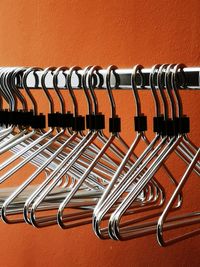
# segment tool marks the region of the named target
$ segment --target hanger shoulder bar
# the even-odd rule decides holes
[[[178,77],[177,75],[179,86],[183,89],[200,90],[200,67],[188,67],[183,69],[183,72],[178,72]],[[111,84],[113,88],[118,89],[131,89],[131,77],[132,69],[117,69],[115,72],[111,74]],[[27,82],[28,87],[34,89],[41,88],[41,81],[42,71],[38,71],[33,74],[33,72],[28,75]],[[93,75],[93,79],[95,87],[99,89],[106,89],[105,83],[106,77],[106,69],[102,69],[97,73]],[[150,68],[145,68],[142,70],[143,78],[143,82],[144,86],[141,88],[141,78],[138,73],[137,80],[138,89],[146,90],[150,89],[149,82],[149,77],[151,70]],[[84,71],[80,70],[76,74],[74,73],[72,77],[72,86],[76,89],[81,89],[81,77]],[[67,71],[65,76],[62,72],[58,75],[58,88],[65,88]],[[51,72],[49,72],[46,77],[46,85],[49,89],[53,88],[53,76]],[[19,75],[16,80],[17,86],[22,88],[21,78],[23,78]],[[156,73],[154,76],[156,82]]]

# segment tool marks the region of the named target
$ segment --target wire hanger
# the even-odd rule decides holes
[[[47,167],[64,148],[65,147],[67,142],[65,142],[61,147],[56,150],[55,154],[52,154],[50,158],[46,159],[46,160],[28,179],[23,183],[21,185],[17,190],[13,192],[10,196],[4,203],[2,208],[4,215],[3,214],[4,220],[5,222],[10,223],[16,223],[24,221],[22,220],[9,220],[6,213],[7,211],[8,205],[19,196],[30,183]],[[62,101],[62,98],[59,99]],[[68,142],[70,141],[69,139]],[[30,191],[29,194],[30,196]],[[55,83],[54,84],[55,86]],[[62,108],[62,105],[61,106]]]
[[[65,217],[65,221],[67,219],[66,216],[63,216],[64,209],[69,205],[72,199],[79,189],[81,185],[85,182],[89,174],[96,165],[97,163],[102,157],[109,148],[114,141],[114,140],[118,138],[120,129],[120,119],[116,114],[116,108],[112,92],[111,91],[112,89],[110,84],[110,80],[111,72],[117,69],[115,66],[111,66],[107,69],[106,84],[108,93],[111,106],[110,130],[111,134],[110,137],[89,166],[88,168],[81,178],[80,178],[75,186],[70,192],[61,204],[58,210],[57,220],[60,226],[65,229],[71,227],[71,224],[69,227],[68,225],[63,219],[63,217]],[[92,87],[91,83],[92,79],[92,74],[90,71],[89,76],[90,74],[89,79],[90,87]],[[97,113],[97,109],[96,107],[96,111]]]
[[[123,179],[124,180],[119,182],[119,183],[110,195],[111,197],[112,202],[108,203],[111,204],[104,209],[106,209],[110,208],[115,202],[116,200],[120,195],[120,194],[124,192],[125,188],[128,188],[126,187],[125,187],[127,183],[129,184],[131,180],[130,179],[126,180],[128,179]],[[127,173],[125,177],[129,178],[128,177],[129,174],[130,176],[130,169],[127,176]],[[168,171],[167,172],[170,176],[170,172],[166,169],[168,168],[164,169]],[[159,206],[162,204],[162,197],[161,199],[161,203],[160,201]],[[152,141],[156,140],[156,142],[158,138],[157,138]],[[143,163],[142,166],[145,166]],[[118,189],[121,187],[121,190]],[[149,147],[146,148],[149,149]],[[143,152],[142,156],[144,154]],[[137,160],[136,163],[137,165]],[[100,232],[99,234],[101,235]],[[161,194],[161,191],[160,192]]]
[[[166,220],[169,214],[172,209],[175,202],[177,198],[177,195],[181,192],[187,181],[191,173],[194,169],[198,162],[199,158],[200,150],[199,152],[199,148],[196,153],[193,157],[188,167],[171,197],[158,221],[157,226],[157,239],[160,245],[162,246],[166,246],[196,235],[200,233],[199,230],[194,230],[188,233],[179,236],[169,240],[165,240],[163,234],[164,226],[164,222],[168,221],[168,220],[172,221],[173,218]],[[174,225],[173,223],[171,226],[166,225],[166,229],[173,229],[174,227],[178,227],[190,225],[196,223],[200,221],[198,217],[199,213],[198,212],[194,212],[192,213],[180,215],[178,217],[178,222]],[[183,114],[181,100],[178,90],[177,84],[176,81],[176,76],[179,69],[183,67],[183,65],[181,64],[177,64],[174,69],[174,71],[172,77],[172,83],[176,97],[176,98],[178,105],[178,111],[179,117],[183,118],[187,118],[186,116],[184,117]],[[194,149],[197,147],[191,143],[191,147]]]
[[[42,165],[42,167],[37,170],[36,171],[26,182],[25,180],[25,183],[15,192],[14,193],[5,203],[5,208],[4,208],[6,211],[6,208],[10,200],[14,200],[12,199],[14,198],[21,192],[22,192],[27,185],[36,178],[36,177],[41,171],[45,164],[46,167],[48,162],[49,163],[49,161],[47,162],[44,162],[46,163]],[[66,142],[57,152],[56,150],[56,155],[58,155],[60,151],[64,148],[65,145],[66,147]],[[45,73],[48,73],[46,72],[50,69],[47,69]],[[51,159],[52,161],[52,156]],[[44,84],[43,86],[45,86]]]
[[[131,231],[129,236],[126,232],[119,231],[122,229],[120,229],[119,222],[122,216],[126,211],[128,207],[128,203],[132,203],[127,201],[129,200],[130,202],[130,199],[133,193],[140,185],[144,179],[146,173],[148,173],[149,169],[148,167],[147,172],[143,174],[141,179],[134,185],[128,194],[122,202],[116,209],[111,216],[109,222],[109,234],[111,238],[118,239],[126,239],[131,238]],[[162,140],[161,138],[161,143],[154,149],[142,164],[135,172],[132,177],[130,177],[126,184],[121,189],[121,193],[126,187],[131,185],[131,184],[140,173],[152,157],[153,156],[157,154],[156,150],[161,148],[167,139],[165,138]],[[160,75],[162,72],[163,66],[161,66],[162,67],[159,67],[158,78],[159,80]],[[155,92],[154,90],[153,94],[155,103],[156,103],[157,99],[156,97],[155,99]],[[171,181],[174,183],[175,182],[173,177],[169,176]],[[159,105],[156,105],[156,112],[158,116],[158,109]],[[161,204],[156,207],[161,207],[163,203],[163,198],[160,203]],[[117,234],[116,231],[116,226],[117,224],[119,228]],[[167,115],[167,110],[165,107],[165,118]],[[162,86],[161,85],[158,79],[158,84],[160,88]],[[146,185],[148,184],[146,183],[143,188],[143,190]],[[163,101],[164,105],[167,102]],[[132,236],[135,234],[133,231]],[[151,89],[155,90],[154,87]],[[135,233],[136,231],[138,229],[135,229]],[[134,198],[133,202],[136,199]],[[129,223],[131,224],[131,220]],[[155,67],[153,70],[154,71]],[[153,215],[154,216],[157,214]],[[134,222],[133,220],[132,223]]]
[[[56,176],[59,170],[65,166],[68,161],[69,161],[69,164],[68,163],[64,170],[65,170],[66,173],[66,168],[70,169],[70,168],[79,156],[80,155],[81,155],[85,148],[93,141],[96,136],[96,133],[93,133],[91,130],[87,136],[76,146],[74,150],[72,150],[62,163],[58,166],[58,168],[54,170],[48,178],[44,182],[40,187],[37,192],[35,192],[34,196],[38,195],[39,193],[43,193],[40,196],[41,199],[44,198],[45,194],[48,194],[49,187],[47,188],[46,193],[44,189],[53,178],[54,178],[52,186],[53,184],[52,189],[60,179],[61,176],[62,178],[62,173],[57,176]],[[29,206],[31,201],[33,201],[33,198],[26,202],[28,203],[25,208],[27,211],[27,206]],[[35,201],[31,209],[31,210],[36,209],[36,203]],[[29,214],[32,216],[35,211]],[[77,157],[73,158],[72,157],[74,155]],[[37,200],[39,203],[39,196]],[[88,69],[85,69],[85,74],[87,70]],[[71,162],[70,159],[72,158]],[[55,177],[54,179],[55,175],[56,177],[56,180]]]
[[[185,66],[181,64],[165,64],[154,66],[150,72],[143,69],[142,65],[136,65],[130,75],[133,94],[136,106],[135,127],[137,133],[133,143],[129,147],[119,133],[120,127],[119,118],[116,113],[116,107],[112,92],[113,76],[116,88],[120,88],[124,78],[129,83],[128,78],[115,66],[109,66],[106,72],[98,66],[88,66],[83,70],[76,66],[69,69],[65,67],[50,67],[43,70],[39,68],[13,67],[0,67],[0,154],[4,156],[0,163],[0,207],[2,220],[7,223],[20,223],[24,222],[39,228],[57,224],[64,229],[84,225],[92,222],[93,229],[97,236],[103,239],[126,240],[152,234],[156,235],[158,242],[161,246],[167,246],[199,234],[198,224],[200,220],[198,211],[186,212],[183,205],[186,196],[183,190],[192,173],[200,176],[200,148],[189,139],[189,118],[183,112],[182,100],[178,90],[183,87],[191,86],[189,74],[185,72]],[[150,143],[146,135],[146,118],[142,112],[138,88],[150,85],[155,106],[154,129],[155,135]],[[99,112],[99,103],[95,93],[95,87],[105,88],[105,84],[111,107],[111,116],[109,120],[110,136],[105,135],[103,114]],[[39,106],[28,85],[28,79],[33,75],[35,79],[35,88],[41,85],[49,104],[48,125],[45,116],[38,112]],[[88,107],[88,113],[86,117],[86,125],[87,131],[85,131],[85,118],[79,114],[79,106],[72,86],[75,75],[78,79],[78,86],[83,88]],[[187,165],[180,180],[174,169],[173,175],[168,167],[168,158],[172,160],[172,155],[176,156],[179,161]],[[6,181],[10,182],[15,179],[15,173],[22,174],[24,168],[34,165],[34,170],[15,186],[6,187]],[[61,92],[59,81],[64,78],[66,83],[64,86],[69,94],[72,101],[74,114],[67,111],[65,100]],[[59,101],[59,110],[56,110],[55,100],[51,95],[45,82],[52,76],[53,88]],[[180,235],[167,240],[165,233],[178,228],[182,231]],[[160,168],[164,171],[170,187],[164,185],[158,171]],[[137,155],[135,151],[140,144],[146,145],[142,153]],[[184,228],[197,225],[196,229],[186,232]],[[27,95],[31,101],[32,110],[28,108]],[[25,90],[26,96],[18,89],[21,85]],[[148,82],[145,77],[150,77]]]
[[[59,175],[52,183],[51,185],[47,187],[46,191],[42,191],[45,193],[42,193],[34,203],[32,207],[32,210],[34,210],[45,196],[53,189],[55,185],[58,180],[63,174],[65,172],[69,169],[70,169],[72,165],[79,157],[82,153],[93,141],[97,136],[99,132],[100,130],[101,132],[101,128],[104,123],[99,123],[101,124],[97,125],[97,132],[94,132],[93,136],[92,137],[84,146],[82,146],[75,158],[71,161]],[[84,79],[85,78],[87,74],[88,68],[86,68],[85,71],[85,75],[83,76],[83,83],[86,89],[86,82],[85,84],[86,79]],[[96,99],[94,102],[94,106],[96,105],[95,111],[94,115],[99,115],[95,113],[98,112],[97,104]],[[89,89],[92,90],[93,90],[91,83],[89,85]],[[99,67],[93,67],[93,71]],[[32,221],[33,219],[35,224],[35,220],[33,216],[32,217]],[[93,95],[93,100],[95,99],[94,95],[94,92]],[[30,214],[33,215],[35,211],[34,211]],[[92,76],[92,72],[91,74],[91,78]],[[37,226],[38,228],[38,223]],[[90,110],[91,112],[91,109]],[[99,187],[99,184],[98,185]]]
[[[108,196],[106,202],[104,199],[104,203],[102,200],[102,208],[104,205],[104,209],[100,212],[97,208],[99,204],[99,202],[95,210],[96,212],[93,223],[93,228],[95,229],[95,233],[101,238],[105,238],[99,227],[100,227],[100,223],[103,218],[103,217],[114,204],[115,203],[116,195],[119,189],[124,183],[134,168],[136,169],[142,161],[143,159],[149,151],[150,150],[151,150],[155,143],[159,140],[160,136],[156,135],[154,139],[150,144],[142,155],[141,159],[136,161],[137,165],[133,165],[133,166],[126,174],[123,179],[118,184],[114,189]],[[140,104],[137,92],[137,88],[135,84],[135,75],[132,76],[133,81],[132,84],[133,84],[135,100],[136,100],[137,111],[138,112],[136,113],[141,115],[141,111]],[[136,66],[133,71],[133,74],[136,74],[138,70],[142,68],[141,66]],[[170,176],[172,176],[168,169],[165,166],[165,169]],[[132,152],[132,148],[131,147],[129,151],[130,153]],[[96,219],[97,223],[94,223]],[[112,184],[111,188],[111,190],[113,186]],[[163,202],[161,201],[160,205]],[[133,144],[134,146],[134,141]]]
[[[63,130],[51,139],[45,144],[43,144],[40,148],[30,155],[25,159],[7,172],[3,175],[1,177],[1,182],[2,182],[24,166],[29,162],[36,156],[40,153],[52,143],[63,131]],[[23,150],[17,154],[10,158],[12,159],[11,162],[23,154],[28,150],[32,148],[37,144],[46,138],[52,132],[52,128],[50,131],[45,134],[44,134],[33,142],[27,147]],[[4,166],[6,166],[10,163],[9,162],[8,160],[5,165],[4,163]],[[38,119],[38,117],[35,118]],[[45,126],[44,124],[43,128]],[[46,72],[48,71],[47,69]]]
[[[176,136],[172,138],[164,149],[157,158],[151,165],[145,174],[141,179],[137,186],[134,187],[126,198],[123,202],[114,212],[111,217],[110,222],[110,229],[112,226],[112,230],[114,233],[114,235],[112,233],[112,237],[123,238],[120,236],[119,229],[119,221],[122,215],[127,208],[130,204],[135,198],[140,191],[142,189],[155,173],[158,169],[160,167],[160,163],[168,156],[169,156],[177,146],[183,138],[181,134],[176,138]],[[173,132],[175,130],[171,128],[171,121],[169,121],[167,125],[168,126],[167,130],[168,131],[169,131],[170,136]]]

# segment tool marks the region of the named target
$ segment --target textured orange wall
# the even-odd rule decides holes
[[[48,0],[28,0],[1,0],[0,11],[0,65],[17,66],[23,65],[28,66],[48,66],[53,65],[57,66],[64,65],[71,66],[75,64],[83,67],[89,64],[97,64],[105,67],[113,63],[121,67],[131,67],[135,64],[139,63],[149,67],[156,63],[166,63],[183,62],[189,66],[200,66],[200,18],[199,14],[200,6],[199,0],[137,1],[126,0],[120,1],[112,0],[108,1]],[[37,230],[27,225],[21,225],[7,226],[0,222],[0,247],[1,253],[0,266],[99,266],[199,266],[200,260],[199,236],[165,249],[158,247],[155,235],[126,242],[102,241],[98,240],[93,233],[90,226],[64,231],[56,227]],[[123,135],[129,143],[133,138],[132,129],[132,117],[134,113],[131,91],[116,93],[116,98],[118,110],[123,117]],[[186,113],[192,117],[192,127],[191,139],[199,146],[199,109],[200,92],[186,92],[182,94]],[[154,111],[151,96],[147,91],[141,93],[144,110],[147,115],[152,115]],[[108,110],[107,97],[103,91],[99,96],[100,102],[104,111]],[[199,196],[199,186],[195,189],[191,187],[191,194]],[[46,103],[44,97],[41,102]]]

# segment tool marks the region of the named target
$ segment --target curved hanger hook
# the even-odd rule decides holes
[[[66,78],[66,76],[65,71],[69,69],[68,68],[64,66],[60,67],[58,67],[55,71],[53,75],[53,85],[57,95],[60,101],[60,105],[61,111],[63,114],[66,112],[65,101],[58,87],[58,76],[61,71],[62,71],[63,75],[65,75]]]
[[[2,79],[5,69],[6,68],[1,68],[0,73],[0,93],[3,98],[2,100],[2,109],[3,107],[3,99],[8,103],[9,107],[11,107],[10,101],[8,96],[3,88],[3,77]]]
[[[15,69],[16,68],[9,68],[11,69],[6,69],[8,70],[4,73],[3,78],[4,87],[8,94],[10,98],[12,103],[13,103],[13,109],[11,110],[17,110],[17,106],[18,100],[14,90],[12,90],[12,88],[10,80],[12,73]]]
[[[141,71],[143,68],[143,66],[138,64],[133,67],[133,70],[131,76],[131,83],[133,95],[135,100],[136,110],[136,116],[140,116],[142,115],[141,112],[141,103],[136,82],[136,76],[138,72],[141,77],[142,77],[142,75]],[[142,80],[142,85],[143,83],[143,78]]]
[[[112,65],[108,67],[106,71],[106,87],[109,97],[111,108],[111,117],[114,118],[116,117],[116,106],[112,91],[111,82],[110,84],[111,77],[111,73],[115,71],[117,68],[118,70],[117,66],[113,65]]]
[[[92,80],[94,72],[96,72],[100,70],[101,69],[103,69],[99,66],[93,66],[89,69],[88,76],[88,85],[90,90],[94,105],[94,113],[97,114],[98,114],[98,101],[96,95],[94,91],[95,86],[93,84],[93,78]]]
[[[54,102],[52,98],[52,97],[48,91],[48,90],[45,83],[45,79],[49,71],[52,73],[53,76],[53,71],[57,68],[53,67],[48,67],[46,68],[45,68],[41,77],[41,86],[43,90],[44,91],[47,98],[49,102],[50,112],[50,113],[54,113]]]
[[[78,116],[78,105],[76,97],[73,90],[72,83],[72,76],[74,71],[77,75],[78,70],[81,70],[81,68],[77,66],[74,66],[70,68],[66,77],[66,86],[69,91],[70,95],[71,96],[74,110],[74,116]]]
[[[12,103],[11,105],[11,100],[8,95],[8,94],[5,89],[4,84],[4,80],[5,70],[8,68],[2,68],[0,72],[0,90],[1,94],[4,99],[8,104],[9,105],[9,109],[11,109]]]
[[[172,86],[174,90],[175,96],[177,102],[178,108],[178,117],[182,117],[183,115],[183,108],[181,99],[178,88],[177,74],[179,70],[180,71],[183,72],[183,68],[185,68],[185,65],[183,64],[178,64],[174,67],[171,79]]]
[[[44,69],[37,67],[31,67],[29,68],[23,73],[22,80],[22,85],[24,88],[29,98],[30,99],[33,106],[33,109],[34,115],[38,115],[38,107],[37,103],[35,99],[30,91],[30,89],[27,84],[27,80],[28,76],[32,71],[35,77],[35,81],[36,83],[35,87],[38,87],[39,85],[39,79],[37,75],[36,74],[37,71],[41,71]]]
[[[13,71],[11,75],[11,79],[10,82],[13,89],[22,105],[23,110],[27,111],[28,109],[28,107],[26,99],[21,93],[16,85],[16,77],[20,74],[24,75],[23,74],[25,70],[26,71],[27,68],[23,67],[18,67],[20,68],[17,68]]]
[[[88,90],[87,84],[86,79],[87,81],[87,77],[88,71],[93,67],[91,66],[86,66],[88,67],[84,68],[82,78],[82,85],[86,98],[88,106],[88,111],[89,115],[92,115],[93,114],[92,103]]]
[[[157,64],[153,66],[150,72],[149,78],[149,82],[150,86],[154,101],[155,107],[156,117],[159,117],[161,115],[160,104],[159,98],[157,93],[156,90],[157,90],[155,85],[154,82],[154,76],[156,72],[158,72],[159,67],[160,69],[160,64]]]
[[[16,95],[11,91],[11,87],[9,81],[8,81],[10,73],[16,68],[6,68],[6,71],[5,68],[2,74],[2,88],[5,92],[7,94],[8,100],[10,104],[10,110],[14,111],[15,109],[16,111],[17,106],[17,102]]]
[[[58,81],[57,77],[59,73],[59,69],[63,68],[62,67],[58,68],[54,67],[50,67],[45,70],[51,71],[51,72],[53,76],[53,87],[60,102],[61,110],[62,113],[64,113],[63,110],[64,109],[65,111],[64,100],[59,90],[58,85],[57,86]],[[49,101],[51,98],[52,101],[50,105],[50,108],[53,104],[53,113],[54,111],[54,103],[52,98],[50,94],[48,93],[48,99]],[[47,91],[44,93],[48,92],[49,91]],[[44,86],[45,88],[47,87],[45,86]],[[57,73],[54,72],[56,71]],[[57,71],[58,69],[58,73]],[[42,76],[43,78],[43,75]],[[45,82],[44,83],[45,85]],[[50,96],[50,99],[49,98]]]
[[[168,64],[162,64],[159,69],[158,71],[157,78],[158,89],[159,89],[163,105],[164,111],[164,118],[167,119],[168,117],[168,106],[167,99],[164,92],[165,85],[163,85],[162,80],[162,76],[165,69],[167,68]]]
[[[172,88],[171,83],[171,79],[170,79],[172,72],[171,74],[172,68],[176,65],[174,64],[169,64],[166,70],[165,75],[165,83],[166,87],[170,102],[171,107],[171,111],[172,119],[174,120],[176,116],[176,107],[174,98],[171,90]]]

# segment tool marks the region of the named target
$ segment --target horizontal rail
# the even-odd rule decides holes
[[[196,90],[200,90],[200,67],[188,67],[177,73],[177,79],[180,89]],[[116,71],[111,73],[111,77],[110,81],[113,89],[131,89],[131,79],[132,69],[117,69]],[[27,78],[27,84],[29,88],[33,88],[37,89],[41,88],[41,78],[44,71],[39,71],[35,72],[30,72]],[[93,74],[93,83],[96,88],[101,89],[106,89],[106,80],[107,70],[103,69]],[[143,68],[142,71],[143,86],[141,88],[141,78],[140,74],[136,74],[136,78],[138,89],[142,89],[146,90],[150,89],[149,81],[149,77],[151,72],[151,68]],[[72,76],[72,86],[74,89],[78,89],[82,88],[81,78],[83,74],[83,70],[79,70],[78,73],[74,72]],[[66,88],[66,78],[68,71],[64,72],[60,71],[58,75],[58,87],[63,89]],[[48,89],[53,89],[53,74],[50,70],[46,76],[45,80],[45,84]],[[22,79],[21,75],[18,75],[16,84],[18,87],[22,87]],[[155,72],[154,78],[156,83],[157,74]]]

